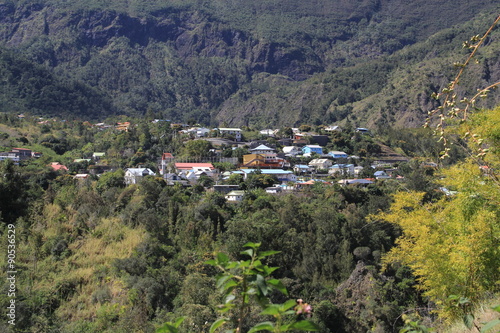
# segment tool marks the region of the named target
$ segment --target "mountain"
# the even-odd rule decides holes
[[[342,121],[348,118],[362,126],[419,126],[434,103],[429,95],[448,82],[453,72],[449,65],[466,57],[466,53],[460,50],[463,41],[486,30],[498,13],[497,1],[475,0],[432,2],[427,0],[407,1],[368,0],[348,1],[317,0],[306,2],[295,0],[259,0],[244,2],[233,0],[150,1],[146,3],[130,0],[108,2],[96,0],[69,2],[61,0],[34,1],[5,1],[0,4],[0,44],[3,56],[0,65],[13,79],[3,81],[0,99],[4,101],[2,111],[32,112],[69,117],[102,117],[113,114],[141,115],[149,112],[172,120],[217,125],[278,126]],[[482,63],[473,69],[474,79],[464,82],[474,87],[500,79],[498,53],[490,51],[499,45],[495,33],[481,56]],[[15,67],[19,73],[9,73]]]

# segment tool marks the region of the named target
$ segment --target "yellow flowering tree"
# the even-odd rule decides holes
[[[393,203],[389,212],[380,214],[376,218],[396,224],[402,229],[402,235],[397,241],[397,245],[384,257],[385,263],[396,261],[406,264],[413,270],[425,295],[437,304],[440,315],[447,319],[464,313],[464,307],[449,304],[450,295],[469,300],[472,304],[489,292],[497,292],[500,288],[500,185],[498,174],[500,163],[500,107],[494,110],[481,112],[473,116],[464,131],[472,131],[481,137],[480,148],[489,152],[479,158],[474,152],[469,159],[443,171],[441,181],[446,193],[438,201],[424,202],[424,193],[402,192],[395,195]]]

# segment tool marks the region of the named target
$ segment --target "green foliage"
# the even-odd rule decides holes
[[[245,243],[246,250],[240,253],[251,258],[243,261],[229,261],[229,257],[222,253],[218,253],[213,260],[206,263],[218,267],[222,272],[217,277],[217,286],[223,295],[224,304],[220,306],[219,311],[229,317],[219,319],[211,325],[210,332],[214,332],[223,325],[232,322],[233,331],[237,332],[242,330],[246,325],[245,319],[249,314],[252,299],[264,309],[260,314],[274,316],[275,322],[262,322],[254,325],[248,332],[266,331],[273,332],[283,332],[293,330],[317,331],[318,327],[310,321],[303,320],[295,321],[289,324],[283,324],[286,317],[300,312],[290,309],[297,304],[295,300],[290,300],[282,304],[275,304],[269,303],[270,292],[274,289],[288,296],[288,291],[280,280],[271,278],[271,274],[277,269],[263,264],[262,260],[269,256],[279,253],[279,251],[267,251],[259,252],[260,244],[256,243]],[[299,311],[311,311],[310,307],[306,309],[301,307]],[[298,306],[302,306],[301,301]]]

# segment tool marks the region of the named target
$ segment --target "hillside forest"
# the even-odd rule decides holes
[[[118,1],[7,0],[0,3],[0,261],[0,333],[122,333],[321,332],[325,333],[494,332],[500,331],[500,101],[496,87],[500,85],[498,9],[495,1],[476,0],[449,2],[361,0],[357,2],[317,0],[312,2],[263,0],[248,2],[208,0]]]

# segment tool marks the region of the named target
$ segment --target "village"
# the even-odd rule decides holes
[[[245,135],[245,131],[240,128],[221,127],[212,129],[184,124],[173,124],[167,121],[156,119],[150,123],[168,123],[173,136],[185,146],[197,146],[198,152],[178,155],[172,151],[163,151],[156,160],[120,168],[110,161],[106,151],[95,151],[89,156],[73,159],[71,171],[62,161],[51,161],[48,165],[53,171],[71,176],[81,181],[97,179],[106,172],[111,172],[122,169],[124,185],[138,184],[146,177],[160,177],[169,185],[193,186],[200,185],[209,190],[223,193],[228,202],[237,202],[242,200],[246,190],[244,182],[254,175],[263,175],[257,185],[269,193],[301,191],[316,184],[349,186],[350,185],[365,186],[389,180],[400,181],[404,177],[398,173],[398,165],[410,161],[407,157],[396,153],[387,146],[376,143],[370,130],[366,128],[343,128],[337,125],[312,127],[305,124],[297,128],[264,129],[250,135]],[[10,159],[17,164],[23,161],[40,158],[43,154],[27,148],[14,147],[9,151],[0,153],[0,160]],[[101,123],[89,125],[101,131],[130,132],[137,126],[128,121],[111,124]],[[425,167],[436,168],[437,164],[427,161]],[[37,124],[47,126],[51,121],[41,120]],[[346,140],[361,143],[356,146],[346,144]]]

